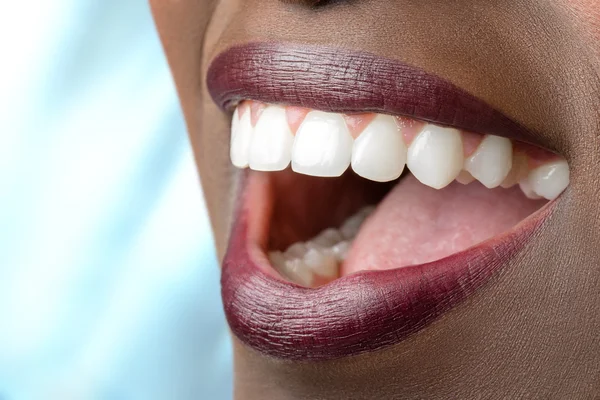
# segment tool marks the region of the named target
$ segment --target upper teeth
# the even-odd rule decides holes
[[[295,172],[314,176],[329,177],[340,176],[350,166],[358,175],[371,180],[382,182],[398,179],[406,165],[419,182],[437,189],[445,187],[455,179],[464,184],[476,179],[488,188],[512,186],[518,182],[529,197],[543,197],[550,200],[556,198],[569,184],[569,167],[565,160],[553,158],[538,163],[537,167],[531,169],[528,157],[523,151],[512,152],[515,146],[509,139],[491,135],[481,136],[477,147],[469,152],[465,151],[464,138],[466,134],[455,129],[425,123],[414,137],[410,137],[395,117],[381,114],[376,115],[362,131],[352,133],[342,114],[313,111],[308,112],[294,133],[290,127],[284,106],[267,105],[253,125],[249,106],[240,112],[240,106],[234,113],[232,124],[230,155],[233,164],[237,167],[265,171],[276,171],[286,169],[290,164]]]
[[[315,176],[341,176],[349,166],[354,141],[347,128],[343,118],[340,114],[327,113],[318,111],[312,111],[305,118],[298,130],[293,144],[291,161],[293,171]]]

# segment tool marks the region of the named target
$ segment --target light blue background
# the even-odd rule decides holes
[[[231,397],[231,349],[219,297],[218,271],[202,197],[171,78],[154,29],[147,3],[141,0],[38,0],[6,3],[0,17],[1,72],[0,77],[0,383],[0,399],[26,399],[227,399]]]

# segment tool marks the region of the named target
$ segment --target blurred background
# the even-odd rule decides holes
[[[0,17],[1,70],[0,77],[0,384],[0,399],[107,399],[231,399],[231,350],[219,296],[219,273],[203,199],[173,84],[154,28],[148,6],[145,0],[35,0],[7,3]]]

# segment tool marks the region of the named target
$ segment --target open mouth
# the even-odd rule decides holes
[[[569,170],[566,161],[553,153],[499,136],[477,134],[406,118],[374,113],[350,114],[330,113],[291,106],[284,107],[245,100],[236,109],[232,120],[231,161],[237,167],[266,172],[260,179],[265,180],[270,212],[262,213],[258,220],[267,236],[259,238],[261,251],[267,254],[271,264],[281,277],[307,287],[319,286],[355,272],[408,267],[439,260],[483,242],[509,230],[550,200],[555,199],[569,184]],[[256,210],[265,209],[265,204],[255,206]]]
[[[262,352],[282,358],[321,359],[351,355],[392,344],[421,329],[477,289],[519,252],[550,212],[544,204],[557,198],[569,184],[569,168],[565,159],[535,144],[525,129],[449,83],[411,66],[369,55],[287,45],[255,44],[228,50],[212,63],[207,82],[215,102],[232,112],[230,157],[234,166],[245,170],[240,192],[239,205],[222,274],[224,309],[233,332],[246,344]],[[331,82],[351,69],[360,81]],[[311,53],[309,62],[301,58]]]

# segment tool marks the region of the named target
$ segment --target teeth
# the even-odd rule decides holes
[[[414,130],[423,125],[412,128],[399,124],[396,117],[380,114],[369,116],[368,124],[360,133],[357,126],[346,123],[345,117],[341,114],[312,111],[302,115],[302,119],[289,119],[285,107],[270,105],[264,108],[258,119],[256,126],[252,127],[251,107],[247,107],[240,119],[240,107],[234,111],[231,127],[230,155],[233,166],[263,171],[277,171],[285,169],[290,165],[295,172],[322,177],[336,177],[341,175],[351,166],[355,173],[369,180],[380,182],[392,181],[400,177],[406,165],[421,183],[436,189],[441,189],[456,179],[459,183],[468,184],[476,180],[489,188],[501,187],[506,188],[519,184],[528,197],[554,199],[569,185],[569,167],[564,159],[544,163],[533,170],[529,171],[530,157],[539,162],[545,159],[516,144],[514,155],[513,144],[509,139],[492,135],[485,135],[472,155],[464,159],[464,148],[470,150],[470,142],[467,134],[464,144],[461,134],[458,130],[427,123],[411,141]],[[352,240],[363,220],[358,214],[349,220],[338,230],[341,238]],[[304,253],[311,246],[315,248],[329,248],[319,243],[316,239],[305,244]],[[298,128],[294,137],[290,124]]]
[[[309,175],[324,177],[336,177],[342,175],[350,164],[353,140],[342,116],[338,114],[328,113],[317,111],[311,111],[306,117],[297,131],[292,152],[292,169],[296,172]]]
[[[310,249],[311,247],[324,249],[329,248],[343,240],[342,236],[338,230],[330,228],[321,233],[314,239],[308,242],[307,245]]]
[[[454,129],[441,127],[430,124],[429,123],[413,141],[409,147],[408,152],[407,163],[408,167],[414,176],[422,183],[436,189],[441,189],[451,183],[459,174],[463,166],[463,148],[461,136],[459,131]]]
[[[565,160],[559,160],[547,163],[531,171],[527,179],[528,183],[535,194],[549,200],[553,200],[565,190],[569,183],[570,177],[569,166]]]
[[[294,259],[292,260],[287,260],[283,268],[283,272],[289,279],[302,285],[308,287],[312,287],[314,280],[314,274],[312,270],[307,266],[303,259]]]
[[[287,249],[285,253],[286,258],[290,259],[301,258],[302,258],[307,251],[308,251],[308,246],[303,243],[298,242],[294,244]]]
[[[269,253],[269,258],[273,266],[280,270],[282,270],[285,266],[287,262],[287,258],[286,257],[282,252],[278,251],[273,251]]]
[[[291,158],[291,150],[294,138],[288,125],[286,116],[285,109],[277,106],[268,106],[262,113],[255,127],[249,150],[249,165],[251,169],[262,171],[277,171],[285,169],[289,165]],[[246,114],[250,114],[248,110]]]
[[[482,141],[477,149],[465,162],[465,170],[469,172],[472,176],[488,188],[494,188],[500,185],[510,172],[512,165],[512,144],[510,140],[502,137],[491,135],[487,135]]]
[[[322,251],[315,249],[309,249],[303,259],[306,266],[311,269],[313,273],[326,278],[334,279],[338,276],[339,266],[338,261],[332,253],[327,251]]]
[[[249,150],[252,137],[252,129],[250,111],[247,109],[240,120],[238,109],[236,109],[233,115],[231,133],[230,156],[233,165],[239,168],[246,168],[249,164]]]
[[[314,277],[312,272],[304,263],[302,259],[288,259],[285,255],[278,251],[268,253],[272,265],[290,280],[304,286],[310,287],[313,283]]]
[[[421,183],[436,189],[442,189],[455,180],[465,185],[477,180],[489,188],[503,187],[508,188],[517,184],[528,198],[554,200],[569,184],[569,166],[564,159],[557,160],[545,153],[530,152],[526,145],[513,144],[509,139],[486,134],[472,154],[465,159],[465,151],[470,152],[479,138],[474,134],[432,124],[401,125],[398,118],[382,114],[370,115],[359,124],[353,124],[355,120],[341,114],[302,110],[301,117],[294,119],[284,107],[260,104],[262,111],[254,128],[252,124],[252,107],[248,107],[240,118],[241,108],[235,110],[231,127],[230,155],[233,166],[263,171],[278,171],[286,169],[290,164],[293,171],[303,174],[322,177],[336,177],[341,175],[351,166],[355,173],[367,179],[379,182],[393,181],[402,175],[406,166]],[[328,228],[309,240],[292,244],[284,252],[274,251],[269,253],[270,262],[282,275],[299,284],[309,287],[319,286],[338,277],[340,266],[344,261],[361,226],[375,207],[367,206],[347,219],[338,229]],[[531,171],[531,163],[544,163]],[[295,136],[290,126],[296,131]]]
[[[392,181],[398,178],[402,173],[406,164],[407,150],[399,127],[393,117],[385,115],[378,115],[365,129],[355,141],[353,147],[351,164],[354,171],[359,175],[367,179],[380,182]]]
[[[332,247],[332,254],[334,255],[338,262],[342,262],[345,260],[348,253],[350,249],[351,244],[346,241],[342,241]]]
[[[535,200],[541,199],[542,197],[536,194],[533,190],[528,180],[526,179],[525,179],[518,183],[520,188],[521,189],[527,198]]]
[[[298,242],[293,244],[283,253],[279,251],[273,251],[268,254],[271,264],[287,278],[299,284],[309,287],[328,282],[335,279],[339,276],[339,269],[341,264],[345,259],[351,246],[351,242],[361,225],[374,208],[369,206],[359,211],[345,222],[340,230],[328,228],[312,239],[305,243]],[[342,234],[345,229],[348,236]],[[351,225],[352,232],[347,231]]]

